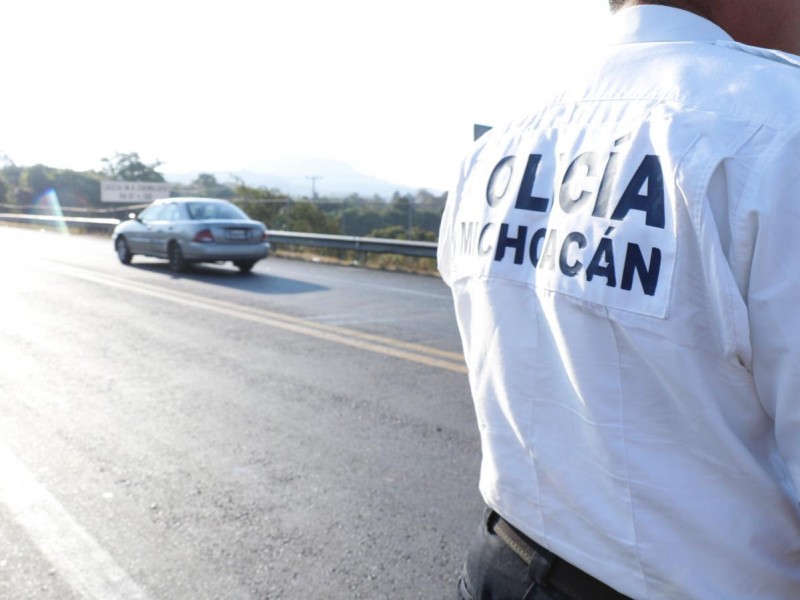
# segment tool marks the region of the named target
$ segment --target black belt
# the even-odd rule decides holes
[[[575,600],[630,600],[630,598],[620,593],[559,557],[529,538],[493,511],[488,520],[488,528],[507,544],[509,548],[527,564],[529,577],[543,588],[550,587],[564,594],[569,598]]]

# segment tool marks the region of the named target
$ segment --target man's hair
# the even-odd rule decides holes
[[[613,13],[627,5],[654,5],[675,6],[682,7],[686,5],[695,5],[695,2],[676,2],[673,0],[609,0],[610,11]]]
[[[615,11],[629,4],[632,5],[658,5],[682,7],[702,7],[708,3],[708,2],[692,0],[679,1],[671,0],[609,0],[609,5],[612,11]]]

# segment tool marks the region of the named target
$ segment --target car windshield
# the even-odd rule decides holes
[[[247,215],[237,207],[229,203],[213,202],[191,202],[186,204],[187,211],[192,220],[235,220],[248,219]]]

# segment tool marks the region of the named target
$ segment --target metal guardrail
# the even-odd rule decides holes
[[[436,242],[423,242],[417,241],[362,237],[269,230],[269,239],[272,244],[281,244],[316,247],[352,251],[362,253],[384,253],[410,256],[436,258]],[[63,224],[110,232],[121,220],[112,218],[67,217],[43,215],[29,215],[14,213],[0,213],[0,221],[19,223],[39,223],[43,225],[56,225]]]
[[[293,232],[269,230],[269,239],[271,244],[287,244],[345,250],[366,253],[387,253],[411,256],[435,258],[437,246],[436,242],[426,242],[380,238],[375,238]]]
[[[30,215],[15,213],[0,213],[0,221],[20,223],[38,223],[51,225],[55,225],[64,223],[69,224],[89,226],[94,226],[98,229],[104,229],[111,231],[121,220],[114,218],[69,217],[45,215]]]

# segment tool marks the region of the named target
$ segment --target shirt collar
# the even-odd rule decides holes
[[[664,42],[691,41],[712,42],[721,40],[732,41],[732,37],[714,23],[700,16],[685,10],[660,5],[639,5],[622,9],[613,15],[612,22],[611,43],[618,44],[644,42]]]

